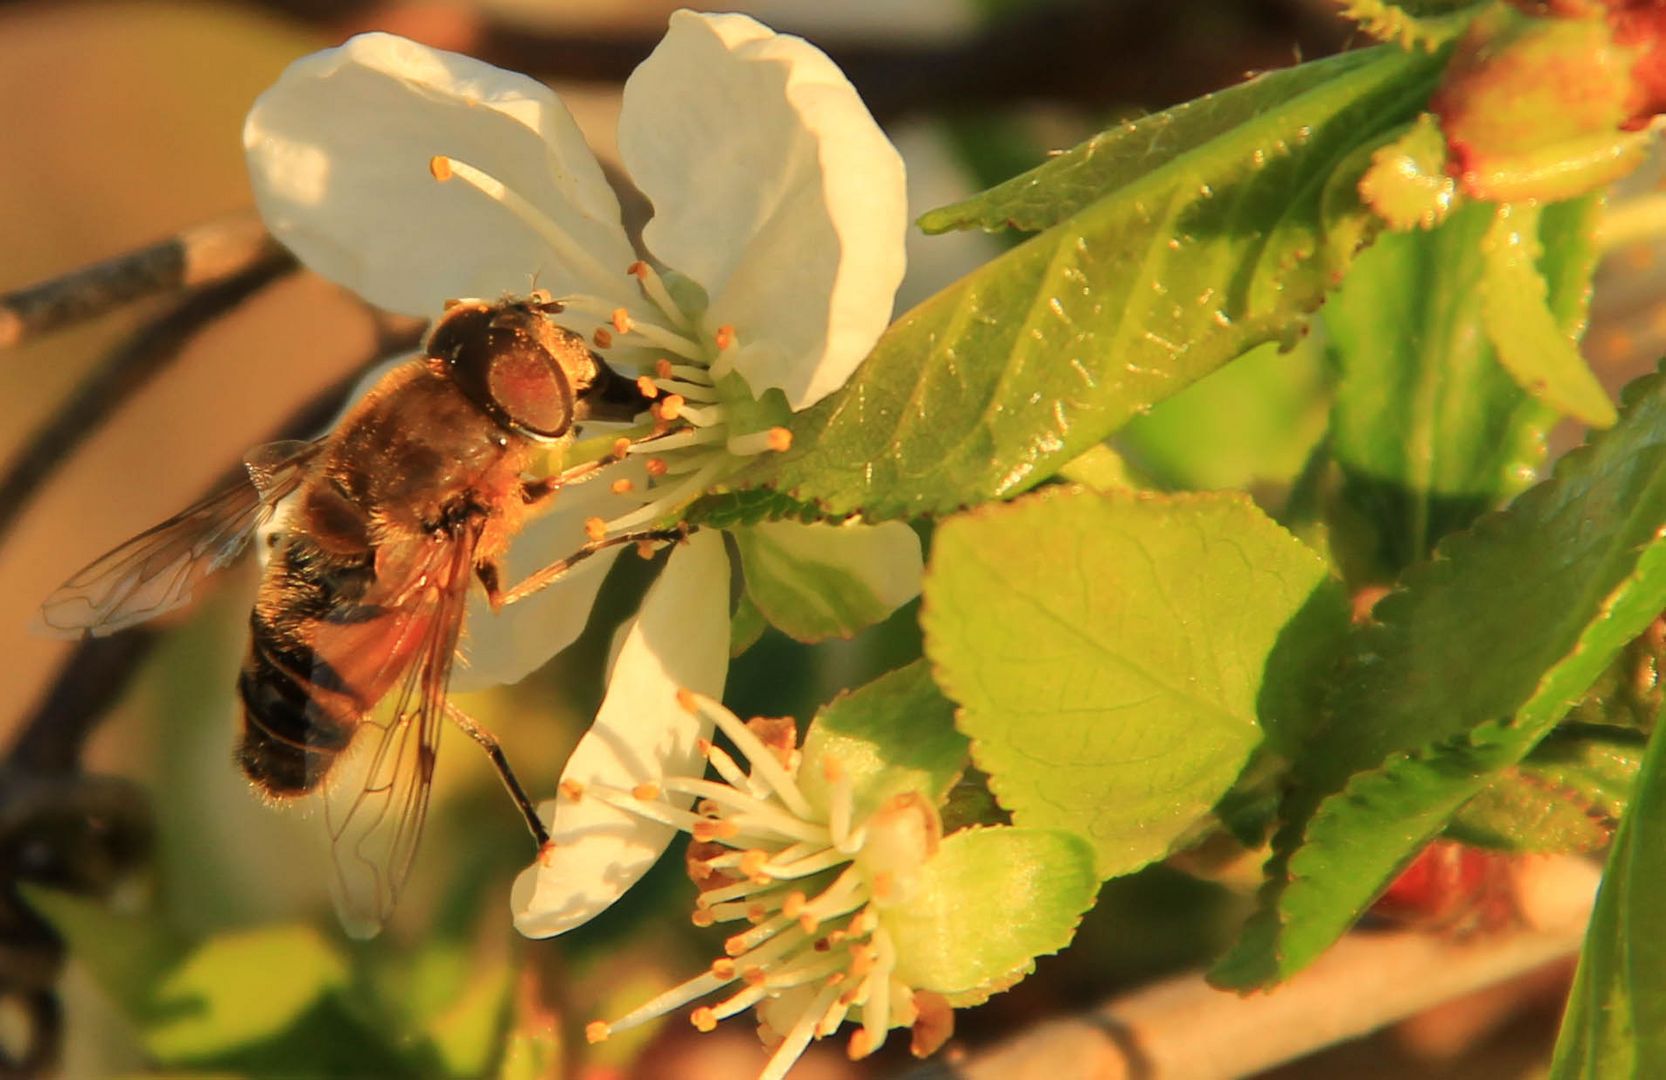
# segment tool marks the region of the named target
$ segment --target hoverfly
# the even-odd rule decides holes
[[[574,424],[588,420],[627,421],[649,406],[635,382],[611,370],[581,336],[554,323],[560,304],[537,292],[524,299],[454,303],[432,329],[424,355],[393,368],[322,439],[260,446],[245,458],[250,482],[221,491],[116,548],[74,575],[42,604],[48,629],[76,635],[104,636],[185,604],[201,579],[228,564],[285,500],[292,499],[250,615],[250,646],[238,680],[244,726],[236,758],[249,780],[265,797],[280,803],[323,789],[336,870],[332,890],[349,931],[373,934],[389,915],[410,867],[424,821],[442,717],[448,717],[486,749],[541,846],[548,836],[493,739],[446,699],[471,579],[480,580],[494,611],[547,585],[579,559],[612,544],[671,537],[662,531],[597,540],[512,587],[500,581],[500,558],[530,511],[608,460],[553,476],[527,478],[542,445],[571,440]]]

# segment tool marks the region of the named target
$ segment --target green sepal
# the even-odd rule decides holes
[[[1036,957],[1055,953],[1068,945],[1084,912],[1091,906],[1099,886],[1092,849],[1078,837],[1064,831],[1005,827],[973,828],[945,837],[936,853],[920,869],[917,894],[908,903],[881,909],[880,922],[897,948],[896,976],[911,988],[944,994],[955,1005],[972,1004],[1011,985],[1028,972]]]
[[[1364,201],[1395,230],[1430,229],[1443,222],[1458,200],[1457,187],[1447,168],[1447,147],[1434,116],[1426,113],[1394,139],[1373,152],[1370,165],[1359,182],[1359,192]]]
[[[893,797],[908,792],[918,792],[935,806],[945,797],[968,765],[968,741],[954,727],[953,705],[939,692],[924,661],[917,661],[832,700],[813,719],[803,740],[799,782],[807,799],[824,810],[829,804],[832,776],[844,777],[853,785],[854,821],[859,823]]]

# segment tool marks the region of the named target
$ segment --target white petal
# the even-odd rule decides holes
[[[683,11],[673,14],[667,36],[625,84],[619,151],[633,179],[654,204],[655,216],[644,231],[644,242],[656,256],[704,286],[711,299],[706,328],[732,324],[743,348],[735,363],[756,393],[778,386],[797,410],[840,387],[889,323],[894,295],[903,275],[908,222],[903,164],[849,83],[827,56],[801,39],[776,34],[744,15],[709,16]]]
[[[721,535],[709,530],[698,533],[673,552],[629,630],[610,674],[608,692],[591,730],[579,742],[563,773],[562,782],[603,783],[626,790],[667,775],[700,776],[706,767],[697,742],[712,735],[710,725],[683,710],[675,700],[680,687],[720,697],[728,663],[728,561]],[[547,937],[579,926],[613,903],[657,861],[675,832],[669,827],[648,822],[589,797],[574,801],[562,797],[540,808],[555,844],[516,880],[511,900],[516,927],[527,936]]]
[[[479,589],[470,599],[463,650],[464,660],[454,669],[451,688],[459,693],[518,682],[574,641],[585,628],[597,593],[623,548],[613,547],[592,555],[545,589],[494,614]],[[557,495],[558,508],[529,524],[513,541],[503,564],[503,585],[510,588],[534,572],[578,550],[587,540],[583,525],[587,518],[618,512],[599,496],[606,493],[605,478]]]
[[[464,661],[453,670],[452,689],[463,692],[518,682],[574,641],[586,626],[596,595],[614,561],[628,548],[613,546],[590,556],[548,587],[494,614],[480,592],[471,597],[463,644]],[[640,496],[614,495],[609,486],[617,478],[631,478],[638,492],[647,486],[647,474],[640,460],[609,466],[601,475],[557,493],[553,510],[529,523],[512,541],[503,563],[502,584],[508,589],[555,561],[568,557],[586,543],[585,521],[593,516],[608,520],[640,506]]]
[[[635,256],[619,222],[618,203],[570,114],[553,92],[532,79],[391,35],[367,34],[297,61],[257,100],[245,123],[244,140],[256,202],[267,227],[310,268],[390,310],[425,316],[438,312],[445,299],[528,292],[533,281],[554,292],[613,290],[627,296],[625,270]],[[432,178],[429,161],[446,154],[491,174],[549,217],[619,280],[610,284],[581,278],[548,241],[509,210],[456,177],[443,184]]]

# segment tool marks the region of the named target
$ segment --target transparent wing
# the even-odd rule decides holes
[[[362,721],[353,742],[324,791],[325,809],[335,865],[332,892],[344,927],[355,937],[373,937],[390,916],[411,867],[424,825],[449,679],[463,621],[476,536],[469,535],[452,542],[434,544],[434,553],[411,577],[434,583],[426,598],[410,600],[401,610],[399,630],[390,633],[388,654],[410,664],[392,696],[392,709],[379,709]]]
[[[126,542],[74,574],[42,603],[41,616],[46,632],[65,636],[104,636],[162,614],[189,602],[199,582],[235,559],[255,531],[272,516],[278,503],[297,489],[324,442],[282,442],[256,448],[246,457],[249,479],[214,494]]]

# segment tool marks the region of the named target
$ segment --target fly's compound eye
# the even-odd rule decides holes
[[[538,437],[555,438],[565,434],[573,423],[574,391],[564,370],[538,332],[541,317],[522,309],[469,305],[452,309],[434,330],[427,353],[447,363],[452,381],[475,403],[502,426]]]

